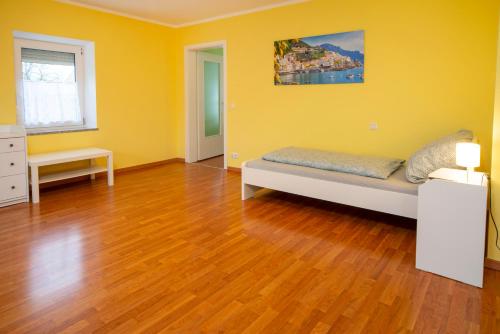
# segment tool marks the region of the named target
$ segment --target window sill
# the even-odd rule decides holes
[[[100,129],[96,128],[79,128],[77,129],[64,129],[58,130],[54,129],[46,130],[37,130],[35,129],[31,130],[27,129],[27,135],[30,136],[34,136],[50,134],[58,134],[65,133],[78,132],[97,131]]]

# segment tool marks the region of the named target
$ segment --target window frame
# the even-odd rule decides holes
[[[96,113],[95,84],[95,71],[94,48],[93,42],[76,40],[59,37],[19,32],[14,32],[14,54],[16,86],[17,112],[17,124],[25,127],[28,135],[80,131],[97,130]],[[75,54],[75,73],[78,91],[82,124],[65,124],[39,127],[26,127],[25,123],[23,75],[21,51],[22,48],[27,48],[51,51],[73,53]]]

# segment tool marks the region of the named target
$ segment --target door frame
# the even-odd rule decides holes
[[[223,130],[224,136],[223,140],[224,164],[224,169],[227,169],[227,91],[227,45],[226,40],[189,45],[184,47],[184,75],[185,81],[184,94],[185,106],[184,104],[185,118],[185,162],[190,163],[198,161],[198,145],[197,100],[197,59],[196,55],[198,51],[202,51],[205,49],[218,47],[223,49],[223,106],[222,110],[223,116]]]

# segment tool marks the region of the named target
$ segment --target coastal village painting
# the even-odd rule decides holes
[[[334,84],[341,83],[364,83],[364,31],[347,32],[278,41],[274,42],[275,53],[274,58],[274,85]]]

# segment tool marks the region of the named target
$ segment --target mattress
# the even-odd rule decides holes
[[[418,184],[411,183],[406,179],[405,172],[405,167],[401,167],[385,180],[369,177],[334,171],[330,171],[308,167],[279,163],[258,159],[246,162],[246,167],[256,169],[307,177],[329,181],[354,185],[408,194],[417,196],[418,192]]]

